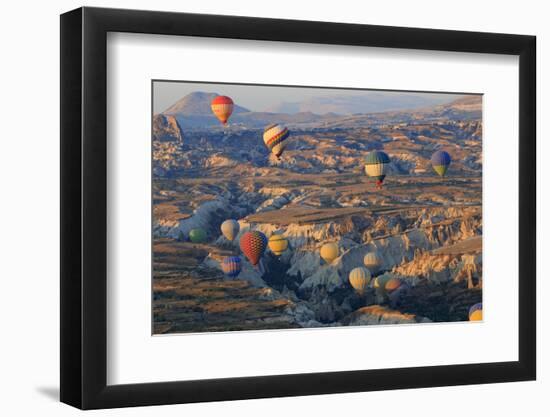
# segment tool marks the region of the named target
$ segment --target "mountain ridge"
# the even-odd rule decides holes
[[[443,116],[455,119],[465,118],[470,120],[481,118],[481,96],[463,96],[448,103],[413,109],[407,109],[391,111],[375,109],[368,113],[340,114],[334,111],[321,114],[310,111],[302,111],[294,113],[281,113],[265,111],[252,111],[235,103],[234,110],[229,122],[230,126],[237,126],[255,129],[264,127],[268,124],[281,123],[291,126],[313,127],[318,124],[339,124],[343,122],[361,124],[369,123],[369,119],[376,115],[377,119],[395,120],[400,119],[409,119],[412,114],[417,113],[437,118]],[[180,125],[186,128],[219,128],[221,123],[213,116],[210,106],[210,101],[219,94],[197,91],[186,95],[165,110],[161,114],[175,117]]]
[[[200,91],[196,91],[186,95],[177,101],[162,112],[162,114],[169,115],[185,114],[186,115],[209,115],[211,112],[210,102],[220,94],[214,93],[209,93]],[[250,112],[250,110],[236,104],[234,104],[233,114]]]

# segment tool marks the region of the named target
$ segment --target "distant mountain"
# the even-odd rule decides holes
[[[175,118],[181,126],[186,128],[209,127],[220,127],[219,121],[213,116],[210,105],[212,99],[218,95],[215,93],[193,92],[179,100],[164,111],[162,115]],[[250,128],[262,128],[271,123],[307,123],[316,122],[324,117],[308,112],[301,112],[294,114],[262,112],[253,112],[235,103],[233,113],[230,119],[230,124],[235,125],[241,124]]]
[[[187,95],[179,100],[164,111],[163,114],[171,115],[194,116],[212,116],[211,107],[211,101],[220,94],[201,92],[194,92]],[[234,106],[233,114],[243,113],[251,111],[236,104]]]
[[[242,123],[252,125],[257,124],[262,125],[273,123],[295,124],[316,122],[325,118],[326,117],[309,112],[301,112],[293,114],[264,112],[251,112],[234,116],[232,120],[235,123]]]
[[[431,106],[441,105],[453,98],[445,95],[432,95],[408,93],[392,93],[372,91],[367,91],[362,96],[350,95],[340,95],[309,98],[301,102],[283,102],[269,109],[269,111],[277,113],[290,113],[309,112],[321,115],[329,113],[334,113],[342,115],[376,113],[391,111],[410,110]]]
[[[449,103],[450,96],[440,95],[422,96],[397,93],[393,97],[373,91],[365,102],[364,97],[343,96],[337,97],[319,97],[306,100],[302,103],[283,103],[278,107],[279,111],[267,112],[253,112],[235,103],[234,110],[229,122],[230,126],[239,129],[261,129],[271,123],[282,123],[290,127],[313,128],[318,126],[331,127],[367,126],[377,122],[406,122],[416,119],[415,114],[433,119],[442,118],[457,120],[472,120],[481,118],[481,96],[477,95],[460,97]],[[183,129],[222,129],[221,124],[211,111],[210,104],[216,93],[194,92],[182,98],[165,110],[161,115],[174,118]],[[394,106],[405,107],[399,110],[385,110]],[[309,108],[317,111],[308,110],[295,112],[290,110],[302,110]],[[419,107],[423,102],[428,105]]]
[[[453,109],[471,112],[474,111],[482,111],[482,95],[469,95],[460,98],[440,107],[450,109],[448,108],[453,108]]]
[[[482,95],[467,95],[469,96],[464,96],[447,104],[438,106],[425,110],[439,116],[444,116],[453,119],[461,119],[466,120],[481,119],[482,115]]]

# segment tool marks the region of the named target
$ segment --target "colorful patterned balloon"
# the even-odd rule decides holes
[[[221,266],[224,273],[228,276],[233,278],[238,276],[241,271],[241,261],[240,257],[236,256],[232,256],[228,257],[225,257],[222,262]]]
[[[484,318],[483,317],[482,303],[478,303],[469,308],[469,320],[472,321],[480,321]]]
[[[446,173],[448,168],[451,163],[451,158],[449,154],[445,151],[439,150],[434,153],[431,158],[431,163],[434,170],[437,174],[443,177]]]
[[[234,105],[233,101],[230,97],[224,96],[217,96],[212,100],[211,105],[211,109],[214,114],[218,119],[224,126],[226,124],[233,111]]]
[[[380,189],[386,176],[390,162],[389,156],[384,152],[375,150],[371,152],[366,156],[365,163],[365,171],[368,176],[376,180],[376,184]]]
[[[262,233],[258,231],[251,231],[243,234],[240,239],[240,247],[242,251],[253,266],[257,265],[265,250],[267,246],[267,240],[266,236]]]
[[[228,239],[229,241],[233,241],[238,234],[240,227],[239,222],[233,219],[227,219],[229,220],[225,220],[221,225],[220,228],[224,237]]]
[[[287,140],[290,134],[287,128],[281,125],[273,124],[266,127],[263,134],[263,139],[265,144],[272,153],[278,158],[281,156],[288,143]]]

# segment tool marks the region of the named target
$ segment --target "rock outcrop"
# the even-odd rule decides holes
[[[413,314],[403,313],[399,311],[389,309],[388,307],[377,305],[373,305],[361,308],[354,312],[343,320],[343,324],[352,326],[365,325],[396,324],[402,324],[425,323],[431,322],[432,321],[424,317],[417,316]]]
[[[178,122],[175,117],[167,115],[158,114],[153,117],[152,125],[153,137],[153,142],[174,142],[179,144],[183,143],[183,135],[182,130]]]

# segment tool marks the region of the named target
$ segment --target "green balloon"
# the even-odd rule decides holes
[[[193,229],[189,232],[189,237],[192,243],[203,243],[206,241],[207,235],[206,237],[206,233],[203,229],[197,228]]]

